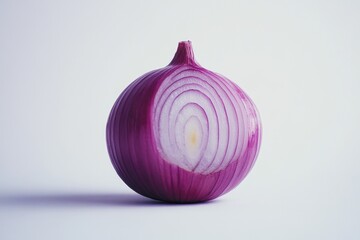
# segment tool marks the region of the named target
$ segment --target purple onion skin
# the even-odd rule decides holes
[[[203,68],[195,61],[190,41],[180,42],[174,58],[168,66],[145,74],[134,81],[123,91],[113,106],[107,123],[106,132],[107,147],[113,166],[120,177],[131,189],[144,196],[161,201],[177,203],[192,203],[206,201],[217,198],[235,188],[245,177],[251,169],[258,155],[261,139],[261,125],[258,111],[249,97],[236,85],[224,77]],[[198,173],[184,169],[166,160],[160,152],[155,139],[157,136],[153,129],[153,113],[155,96],[161,85],[169,75],[184,66],[190,69],[211,75],[224,81],[230,82],[236,93],[240,95],[241,102],[235,102],[247,110],[243,117],[247,131],[247,141],[244,145],[245,149],[239,158],[234,159],[223,169],[209,173]],[[232,131],[232,125],[228,129]]]

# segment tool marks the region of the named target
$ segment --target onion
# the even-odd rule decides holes
[[[170,202],[182,203],[207,201],[226,193],[238,185],[248,173],[252,167],[258,154],[261,138],[261,125],[259,116],[255,106],[249,97],[235,84],[223,76],[202,68],[195,60],[190,41],[179,42],[177,51],[171,63],[166,67],[146,73],[129,85],[119,97],[112,108],[108,121],[106,131],[106,136],[108,151],[114,168],[123,181],[132,189],[142,195],[154,199]]]

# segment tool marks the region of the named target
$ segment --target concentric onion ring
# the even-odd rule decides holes
[[[185,66],[178,69],[167,77],[162,83],[155,96],[153,112],[153,129],[158,149],[164,160],[176,165],[186,170],[202,174],[207,174],[216,172],[225,168],[232,162],[240,158],[244,152],[248,135],[247,124],[244,120],[245,109],[239,95],[234,87],[228,80],[213,73],[205,72],[190,66]]]

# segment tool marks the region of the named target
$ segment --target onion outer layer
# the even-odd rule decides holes
[[[261,125],[259,115],[253,102],[239,87],[228,79],[220,75],[203,68],[195,61],[190,41],[179,43],[178,49],[173,59],[169,65],[163,68],[149,72],[138,78],[123,91],[113,106],[107,123],[106,136],[108,151],[113,165],[117,173],[126,184],[135,191],[144,196],[162,201],[183,203],[207,201],[226,193],[238,185],[250,171],[258,155],[261,139]]]

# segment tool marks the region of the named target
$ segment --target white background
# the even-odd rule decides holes
[[[0,0],[0,239],[273,239],[360,239],[360,136],[360,46],[360,1],[333,1],[108,1],[12,1]],[[178,41],[192,40],[197,61],[204,67],[222,74],[233,80],[251,96],[260,111],[264,129],[262,147],[256,165],[246,179],[232,192],[211,203],[192,205],[175,205],[157,204],[134,193],[119,179],[110,163],[105,144],[105,126],[111,107],[122,90],[136,78],[146,72],[167,65],[174,55]]]

